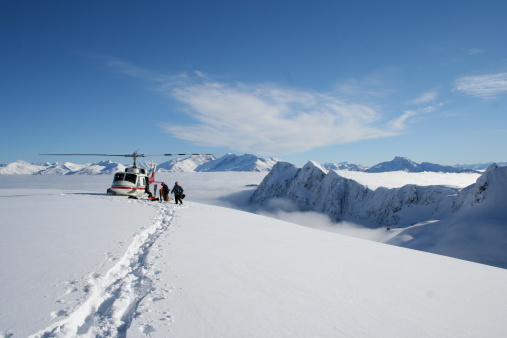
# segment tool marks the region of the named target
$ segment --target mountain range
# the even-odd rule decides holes
[[[246,171],[267,172],[271,170],[275,164],[283,160],[271,157],[262,158],[249,154],[240,155],[232,154],[227,154],[219,158],[212,155],[195,155],[184,158],[177,158],[157,165],[157,172],[211,172]],[[0,165],[0,174],[58,175],[91,174],[109,174],[119,171],[123,171],[129,165],[108,161],[89,164],[76,164],[68,162],[62,163],[47,163],[34,164],[19,160],[12,163]],[[471,172],[477,172],[484,169],[485,164],[477,164],[454,166],[447,166],[424,162],[419,164],[404,157],[396,157],[392,160],[380,163],[371,167],[346,162],[332,163],[326,163],[321,166],[327,170],[345,170],[377,173],[394,171],[417,172],[446,172],[450,173]],[[140,161],[137,166],[147,169],[151,167],[151,162]],[[507,165],[507,163],[498,163],[502,165]]]
[[[415,172],[446,172],[450,173],[469,172],[475,172],[475,170],[471,169],[452,166],[446,166],[425,162],[419,164],[408,159],[404,157],[395,157],[392,161],[380,163],[365,170],[367,172],[375,173],[382,172],[398,171]]]
[[[257,172],[270,171],[274,164],[281,160],[273,158],[260,158],[254,155],[248,154],[240,155],[228,154],[218,158],[212,155],[193,155],[189,157],[174,159],[157,165],[157,172],[216,172],[239,171],[248,171]],[[102,161],[97,163],[87,164],[76,164],[68,162],[62,163],[51,163],[33,164],[20,160],[12,163],[0,165],[0,174],[17,174],[40,175],[69,175],[92,174],[109,174],[119,171],[123,171],[130,165],[107,161]],[[149,169],[152,163],[145,161],[140,161],[136,164],[141,168]]]

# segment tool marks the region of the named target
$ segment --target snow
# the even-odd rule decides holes
[[[193,172],[196,168],[205,163],[216,160],[216,157],[212,155],[193,155],[183,159],[179,158],[175,159],[162,163],[157,166],[159,172]],[[146,167],[149,168],[149,166]]]
[[[196,168],[195,171],[211,172],[228,171],[270,171],[273,166],[281,160],[274,158],[258,158],[257,156],[250,154],[245,154],[240,156],[233,154],[227,154],[220,158],[203,164]]]
[[[341,176],[352,179],[374,190],[380,187],[393,188],[399,188],[409,184],[413,184],[421,186],[438,185],[463,188],[474,183],[480,175],[479,173],[446,173],[428,172],[416,173],[401,171],[378,173],[370,173],[342,170],[338,170],[337,173]]]
[[[43,165],[30,164],[30,163],[20,160],[17,161],[12,163],[10,163],[0,167],[0,173],[3,174],[33,174],[45,168],[45,166]]]
[[[112,179],[112,175],[34,176],[28,175],[0,176],[0,204],[3,257],[0,263],[0,303],[0,337],[103,337],[289,337],[387,337],[468,336],[503,337],[507,329],[507,288],[507,270],[447,257],[317,230],[270,218],[224,207],[244,203],[267,173],[177,173],[157,175],[157,180],[181,182],[187,196],[184,206],[103,195]],[[496,190],[485,190],[496,195]]]
[[[2,222],[0,244],[3,249],[0,280],[1,289],[0,293],[3,310],[0,318],[1,330],[25,337],[45,327],[53,317],[59,317],[70,313],[75,305],[88,294],[82,290],[89,287],[88,280],[110,269],[113,262],[121,256],[132,239],[135,232],[143,225],[149,225],[153,216],[152,210],[126,200],[112,199],[80,192],[45,189],[0,189]]]

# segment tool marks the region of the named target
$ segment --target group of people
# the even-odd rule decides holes
[[[172,190],[169,191],[169,187],[163,182],[162,181],[162,186],[160,189],[160,194],[161,198],[165,201],[169,201],[171,199],[169,195],[169,193],[173,193],[174,194],[175,204],[183,204],[183,201],[182,201],[185,196],[183,193],[184,191],[182,187],[176,181]],[[149,184],[147,184],[145,190],[149,197],[153,198],[151,193],[149,189]]]

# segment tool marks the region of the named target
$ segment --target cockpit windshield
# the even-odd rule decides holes
[[[114,177],[113,183],[114,182],[120,181],[125,179],[124,178],[125,174],[123,173],[116,173]]]
[[[125,180],[130,182],[134,184],[135,184],[137,179],[137,175],[136,174],[126,173],[125,176]]]

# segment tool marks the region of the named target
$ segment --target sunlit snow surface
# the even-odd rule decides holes
[[[290,337],[456,337],[460,336],[503,337],[507,329],[507,270],[321,231],[220,206],[241,205],[265,174],[259,173],[184,173],[158,175],[158,179],[168,182],[179,181],[187,195],[184,206],[103,195],[113,177],[81,176],[0,176],[1,246],[3,250],[0,280],[0,330],[4,337],[76,337]],[[463,187],[475,182],[476,176],[460,176],[454,181],[446,174],[446,184]]]
[[[379,187],[394,188],[398,188],[408,184],[412,184],[424,186],[433,185],[440,185],[463,188],[474,183],[481,174],[469,173],[441,173],[431,172],[413,173],[401,171],[396,172],[374,173],[368,173],[353,171],[338,170],[337,173],[344,177],[352,179],[374,190]]]

